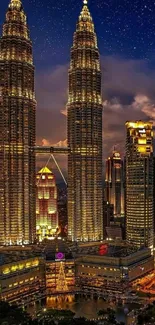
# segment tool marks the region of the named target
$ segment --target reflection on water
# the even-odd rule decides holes
[[[72,311],[76,314],[76,317],[85,317],[89,319],[97,318],[97,312],[100,310],[110,308],[114,309],[116,312],[116,317],[118,321],[121,321],[127,324],[127,315],[128,311],[130,311],[134,308],[139,308],[139,305],[133,304],[120,304],[120,302],[108,302],[101,298],[97,298],[95,299],[89,296],[83,297],[85,296],[75,295],[64,295],[62,296],[51,296],[39,302],[36,302],[32,307],[32,305],[27,308],[27,310],[31,315],[35,316],[38,312],[46,307],[47,310],[52,309],[68,309]]]

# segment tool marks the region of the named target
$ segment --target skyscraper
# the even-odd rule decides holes
[[[54,174],[47,167],[43,167],[37,174],[36,179],[36,221],[37,235],[40,241],[56,233],[56,231],[58,227],[58,219],[57,198],[57,188]]]
[[[115,217],[119,217],[124,215],[124,190],[123,169],[123,162],[121,158],[120,153],[114,150],[112,156],[107,159],[106,162],[106,170],[105,191],[105,200],[114,206],[114,215]]]
[[[26,16],[23,9],[22,4],[20,0],[11,0],[6,15],[6,19],[3,25],[3,32],[0,41],[0,88],[1,92],[0,113],[0,244],[12,245],[25,243],[26,244],[33,242],[35,235],[35,155],[32,148],[35,144],[35,124],[36,104],[34,90],[34,70],[32,54],[32,44],[30,39]]]
[[[68,114],[68,145],[70,149],[68,160],[68,236],[70,240],[91,241],[102,239],[103,235],[102,217],[102,206],[103,202],[102,193],[102,108],[101,85],[101,75],[99,55],[97,44],[97,40],[91,15],[90,14],[86,0],[84,0],[84,4],[78,20],[71,50],[71,59],[69,73],[69,92],[67,108]]]
[[[139,121],[133,122],[127,122],[126,125],[127,132],[126,145],[126,235],[128,243],[130,243],[138,247],[145,246],[153,248],[153,227],[154,229],[153,208],[154,203],[153,196],[153,136],[152,123]]]

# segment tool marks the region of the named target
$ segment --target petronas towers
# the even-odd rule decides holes
[[[27,244],[33,242],[35,234],[35,155],[32,148],[35,144],[35,124],[36,104],[34,90],[34,70],[32,54],[32,44],[30,38],[25,14],[20,0],[11,0],[6,15],[6,19],[3,25],[3,33],[0,42],[0,89],[1,93],[0,112],[0,244],[10,245],[11,244]]]
[[[74,34],[73,45],[71,49],[71,59],[69,73],[69,95],[67,108],[68,114],[68,143],[70,150],[68,161],[68,235],[70,240],[87,241],[93,241],[102,239],[103,235],[102,210],[102,204],[103,200],[102,195],[102,109],[101,86],[101,74],[98,48],[96,35],[94,31],[94,25],[87,5],[87,1],[85,0],[77,25],[76,30]]]
[[[30,39],[26,16],[22,6],[21,0],[10,0],[3,28],[2,36],[0,40],[0,245],[15,245],[28,244],[34,242],[36,230],[35,189],[35,153],[34,148],[36,140],[36,128],[35,124],[36,112],[36,103],[34,89],[34,69],[32,53],[32,44]],[[102,111],[101,84],[101,75],[99,54],[94,26],[87,4],[87,0],[84,0],[83,6],[74,35],[69,72],[69,92],[67,108],[68,114],[68,227],[68,238],[73,241],[95,241],[103,238],[102,208]]]

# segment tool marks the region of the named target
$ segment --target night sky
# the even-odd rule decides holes
[[[123,156],[124,151],[125,137],[125,129],[124,124],[126,120],[137,119],[154,120],[155,116],[155,7],[155,1],[147,0],[110,0],[106,1],[100,0],[89,0],[89,6],[95,25],[101,57],[102,70],[103,74],[103,101],[104,109],[103,122],[104,126],[103,130],[104,134],[104,158],[110,153],[114,145],[120,150]],[[34,52],[34,61],[36,68],[36,93],[38,105],[37,110],[37,143],[48,144],[66,143],[66,124],[65,107],[67,100],[67,86],[68,78],[67,73],[73,36],[76,26],[76,22],[82,7],[82,0],[23,0],[23,5],[28,17],[28,22],[30,29]],[[9,0],[0,0],[0,21],[1,29],[4,19]],[[61,160],[62,168],[64,166]]]

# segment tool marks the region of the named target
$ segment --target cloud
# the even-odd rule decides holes
[[[141,94],[137,94],[133,99],[133,101],[129,104],[122,104],[118,98],[113,98],[103,103],[104,110],[103,119],[103,141],[105,150],[108,155],[114,146],[117,146],[117,150],[121,151],[122,156],[124,155],[125,147],[125,137],[126,135],[125,122],[131,120],[150,120],[155,122],[155,108],[153,102],[150,98],[145,95]]]
[[[68,68],[68,64],[63,66],[57,66],[50,71],[46,71],[42,72],[36,76],[36,90],[37,104],[38,102],[37,109],[37,144],[42,144],[42,140],[45,138],[49,145],[57,143],[61,140],[65,140],[67,136],[66,118],[60,113],[65,107],[67,99]]]
[[[114,145],[124,154],[125,138],[125,122],[128,120],[151,120],[155,123],[155,94],[154,90],[155,78],[155,71],[150,68],[148,63],[143,60],[128,60],[121,57],[113,56],[105,56],[101,58],[101,62],[103,78],[103,106],[104,110],[103,115],[103,148],[104,158],[106,158],[110,153]],[[45,71],[36,76],[36,89],[38,105],[37,114],[37,144],[50,145],[54,144],[59,145],[66,145],[67,131],[66,109],[68,81],[68,64],[57,66],[50,71]],[[60,161],[62,169],[66,169],[66,162],[64,165],[62,157]]]

